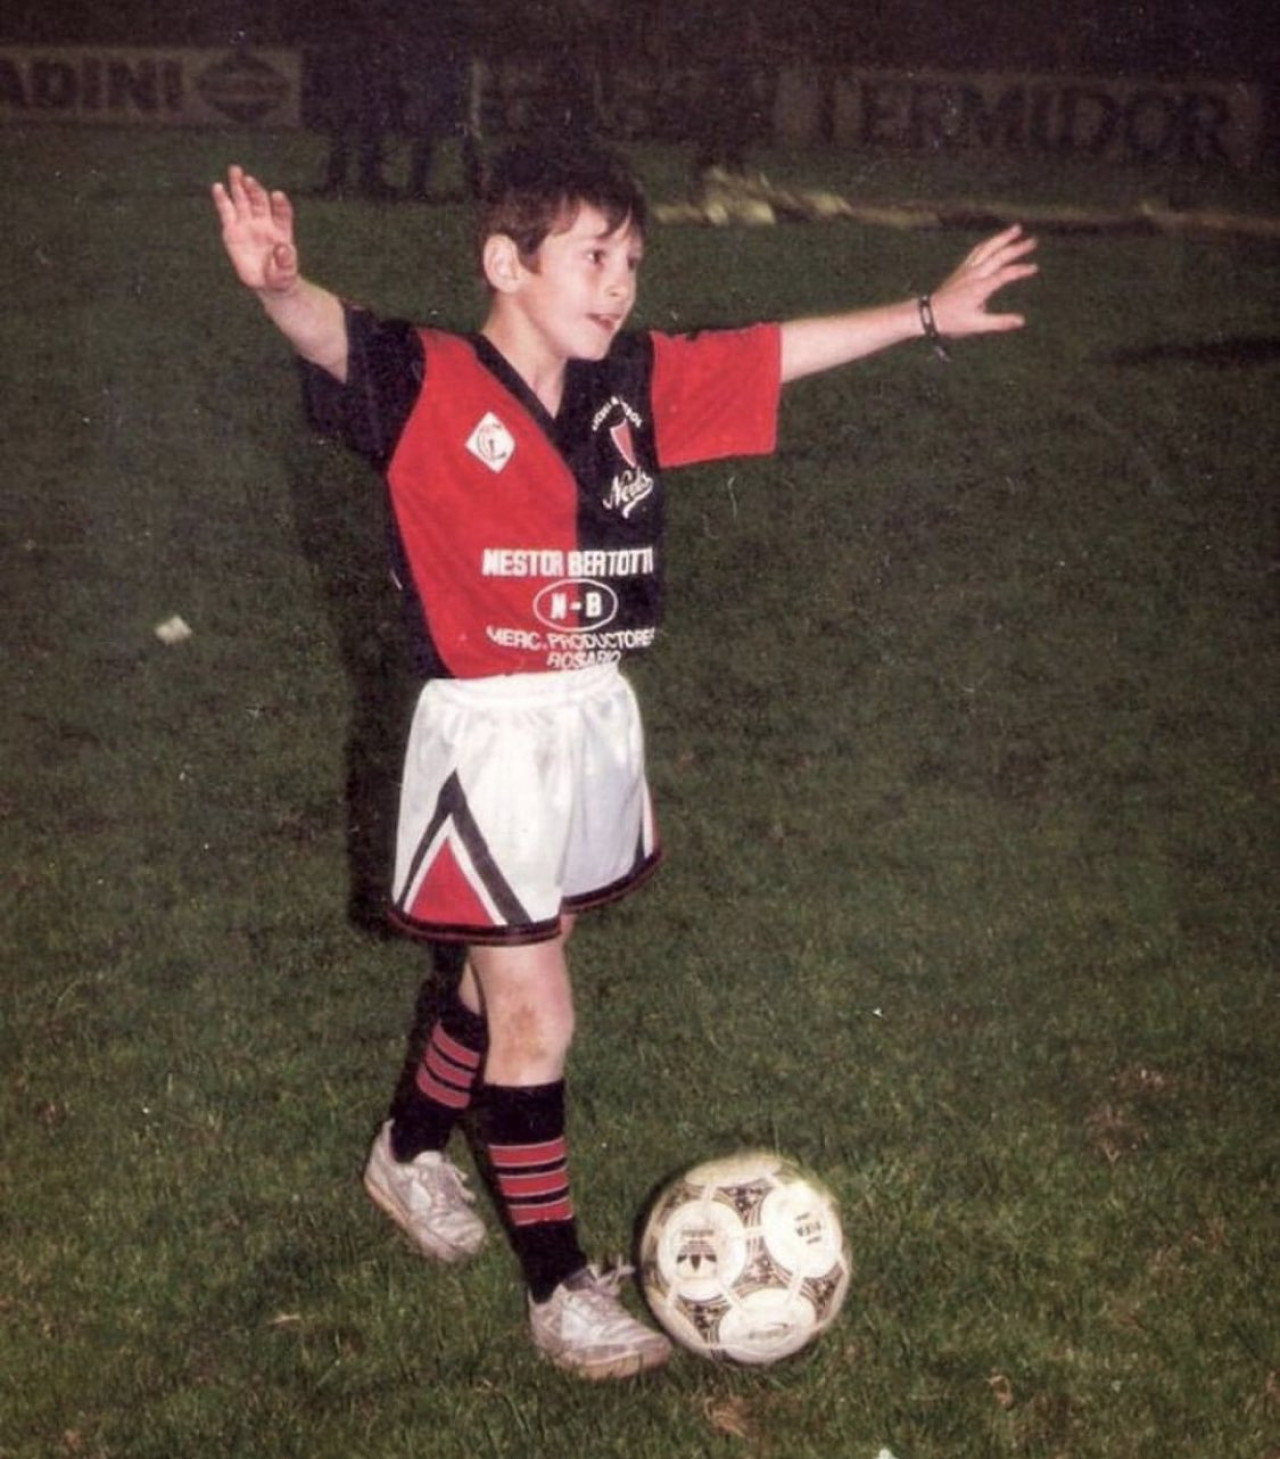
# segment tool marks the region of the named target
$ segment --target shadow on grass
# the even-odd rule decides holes
[[[348,870],[347,912],[350,925],[374,939],[399,940],[405,936],[389,918],[399,791],[405,740],[422,682],[414,669],[410,637],[390,574],[387,548],[390,519],[384,484],[357,459],[332,442],[306,435],[299,437],[289,465],[293,514],[300,549],[315,571],[352,695],[345,750],[346,851]],[[429,967],[418,994],[390,1104],[392,1115],[411,1094],[430,1033],[461,974],[466,951],[463,946],[424,942]],[[481,1178],[494,1190],[494,1177],[471,1119],[463,1120],[463,1130]]]
[[[1280,337],[1227,337],[1221,339],[1191,342],[1155,344],[1113,351],[1106,357],[1109,363],[1121,366],[1156,366],[1167,363],[1186,363],[1217,368],[1263,366],[1280,361]]]
[[[383,485],[371,471],[340,447],[312,436],[299,439],[290,462],[294,522],[301,551],[314,569],[353,699],[346,727],[345,764],[346,845],[348,868],[348,917],[354,927],[381,939],[397,936],[388,919],[388,895],[392,877],[397,806],[405,736],[419,689],[397,593],[389,577],[387,551],[388,518]]]

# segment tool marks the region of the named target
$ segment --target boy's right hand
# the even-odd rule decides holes
[[[212,188],[213,202],[221,222],[224,247],[242,283],[259,292],[277,295],[287,293],[297,284],[299,276],[298,257],[294,239],[292,206],[285,192],[268,190],[239,167],[229,167],[226,184],[216,182]]]

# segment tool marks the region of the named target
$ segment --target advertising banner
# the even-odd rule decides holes
[[[193,126],[299,127],[302,55],[290,50],[82,47],[0,47],[0,122],[59,122]]]
[[[1265,122],[1262,89],[1242,83],[1190,81],[1171,83],[1113,78],[1033,77],[872,72],[842,75],[834,84],[834,139],[848,145],[899,148],[910,151],[980,150],[1082,158],[1113,162],[1221,165],[1247,169],[1257,161]]]

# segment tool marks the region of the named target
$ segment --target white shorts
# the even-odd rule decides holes
[[[410,731],[401,792],[392,916],[405,930],[437,939],[491,944],[536,942],[556,936],[562,915],[619,898],[655,868],[661,853],[644,768],[643,736],[635,695],[615,665],[573,671],[471,680],[432,680],[422,690]]]

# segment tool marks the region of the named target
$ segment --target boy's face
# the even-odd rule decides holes
[[[635,302],[638,270],[643,251],[643,238],[628,222],[610,233],[608,221],[600,211],[584,203],[547,236],[529,266],[522,266],[517,296],[520,309],[545,348],[560,359],[602,359],[628,317]]]

